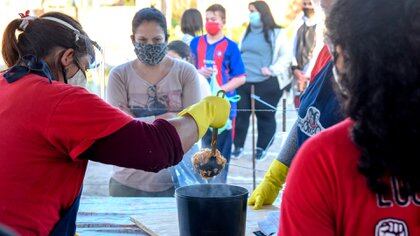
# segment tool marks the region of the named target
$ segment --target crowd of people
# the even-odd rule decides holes
[[[420,235],[420,179],[416,152],[420,100],[420,4],[418,0],[302,0],[302,16],[290,44],[284,28],[277,25],[267,3],[259,1],[249,3],[249,24],[239,44],[225,36],[226,11],[220,3],[208,6],[203,17],[196,8],[185,11],[181,19],[182,39],[170,42],[165,16],[155,8],[140,9],[133,18],[131,38],[136,59],[113,68],[109,74],[106,102],[83,88],[86,80],[86,71],[93,69],[97,59],[95,52],[99,45],[91,39],[76,20],[62,13],[52,12],[34,18],[25,14],[9,23],[3,35],[2,53],[8,69],[0,73],[0,162],[4,167],[0,173],[0,223],[23,235],[73,235],[84,175],[89,160],[116,165],[108,186],[111,196],[152,197],[173,196],[175,188],[183,185],[188,174],[180,166],[190,166],[191,152],[201,139],[202,147],[211,147],[210,127],[219,129],[217,147],[229,163],[232,158],[240,158],[243,153],[249,122],[251,102],[251,87],[255,87],[255,95],[275,108],[283,93],[293,90],[298,116],[277,158],[273,160],[262,181],[251,194],[247,202],[257,210],[264,205],[272,205],[282,189],[279,235]],[[256,160],[263,160],[273,139],[277,124],[273,112],[256,111],[258,133]],[[226,183],[229,169],[227,164],[221,173],[209,183]],[[226,99],[215,95],[220,89],[226,91]],[[192,173],[193,183],[202,183],[200,178]],[[256,109],[262,109],[263,104],[256,103]]]

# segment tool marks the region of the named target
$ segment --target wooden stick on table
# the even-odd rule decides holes
[[[130,217],[130,220],[138,227],[145,232],[151,236],[158,236],[158,234],[157,234],[153,231],[144,225],[136,219],[132,217]]]

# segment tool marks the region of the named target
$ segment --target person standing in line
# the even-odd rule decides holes
[[[245,83],[245,68],[237,44],[224,36],[223,28],[226,22],[226,12],[224,6],[215,4],[206,9],[206,27],[207,34],[202,36],[196,37],[192,40],[190,46],[196,67],[201,74],[209,81],[213,96],[221,89],[226,91],[226,96],[231,102],[231,109],[230,120],[224,128],[219,130],[220,132],[218,138],[217,147],[229,163],[230,161],[233,138],[232,127],[234,127],[236,112],[236,103],[238,99],[236,95],[236,89],[240,86]],[[224,183],[227,181],[228,165],[226,166],[221,173],[211,181]],[[210,147],[211,139],[211,134],[209,131],[203,138],[203,147]]]
[[[293,53],[291,69],[293,75],[292,90],[293,88],[294,101],[295,107],[298,108],[300,104],[300,97],[303,92],[306,88],[309,82],[310,77],[307,72],[312,68],[308,68],[309,62],[313,55],[314,47],[315,49],[316,37],[317,17],[314,10],[311,0],[302,0],[302,7],[303,15],[299,26],[294,36],[293,45]]]
[[[184,42],[179,40],[171,41],[168,45],[168,56],[172,57],[173,58],[180,59],[193,64],[190,47]],[[202,98],[206,97],[211,95],[210,85],[204,76],[198,73],[199,83],[201,95]]]
[[[199,173],[195,171],[191,159],[195,153],[199,152],[199,146],[200,142],[197,142],[188,152],[184,154],[182,161],[175,166],[169,169],[174,183],[175,188],[195,184],[206,183],[206,181]],[[185,43],[179,40],[174,40],[176,41],[171,41],[168,45],[168,56],[170,57],[188,62],[192,64],[191,57],[191,52],[189,46]],[[201,74],[197,73],[199,81],[200,94],[201,99],[211,95],[210,86],[208,82]],[[190,91],[185,91],[183,92],[187,93]]]
[[[176,117],[178,112],[184,108],[199,101],[201,97],[197,71],[191,64],[167,56],[167,44],[168,36],[165,16],[158,10],[153,8],[144,8],[137,12],[132,21],[132,41],[137,59],[113,68],[109,76],[107,101],[112,105],[119,108],[128,114],[143,121],[151,123],[157,119],[170,119]],[[175,189],[170,170],[164,169],[156,173],[116,166],[109,183],[110,196],[131,197],[172,197]]]
[[[181,21],[181,30],[183,34],[182,41],[188,45],[189,46],[193,38],[199,35],[203,35],[203,19],[201,13],[196,9],[192,8],[187,10],[182,14]]]
[[[238,88],[238,94],[242,97],[238,104],[238,109],[249,110],[238,113],[235,127],[234,150],[232,154],[234,158],[239,158],[242,154],[249,125],[249,121],[251,105],[251,87],[255,85],[255,95],[272,106],[276,107],[283,93],[283,91],[291,82],[289,68],[291,61],[291,55],[287,50],[288,41],[284,30],[279,27],[275,22],[270,9],[266,2],[262,1],[257,1],[249,3],[249,16],[250,22],[240,45],[241,55],[244,62],[247,76],[245,84]],[[265,158],[266,151],[272,143],[276,128],[275,111],[256,111],[258,134],[256,153],[256,159],[260,161]],[[256,109],[270,109],[270,108],[256,100]]]

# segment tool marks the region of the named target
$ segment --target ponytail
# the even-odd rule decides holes
[[[16,19],[11,22],[8,25],[5,30],[3,35],[2,50],[2,55],[5,62],[8,67],[15,65],[18,61],[21,55],[20,54],[21,51],[18,45],[18,41],[16,37],[16,30],[18,30],[21,23],[22,23],[22,19]]]
[[[5,62],[8,67],[14,66],[23,56],[31,55],[38,59],[49,61],[53,68],[52,61],[56,60],[49,57],[55,48],[70,48],[74,49],[76,58],[87,54],[94,49],[90,49],[87,45],[91,45],[91,41],[78,22],[69,16],[62,13],[54,12],[49,12],[37,18],[25,15],[23,19],[15,19],[9,23],[4,32],[2,44],[2,54]],[[57,72],[55,73],[61,73],[61,70]]]

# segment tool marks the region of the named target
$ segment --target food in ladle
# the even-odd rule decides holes
[[[221,155],[220,151],[216,149],[215,153],[216,154],[212,155],[212,151],[209,149],[203,149],[198,152],[192,157],[192,162],[194,166],[194,167],[200,175],[204,178],[210,178],[215,176],[219,174],[224,167],[226,163],[226,159]]]

